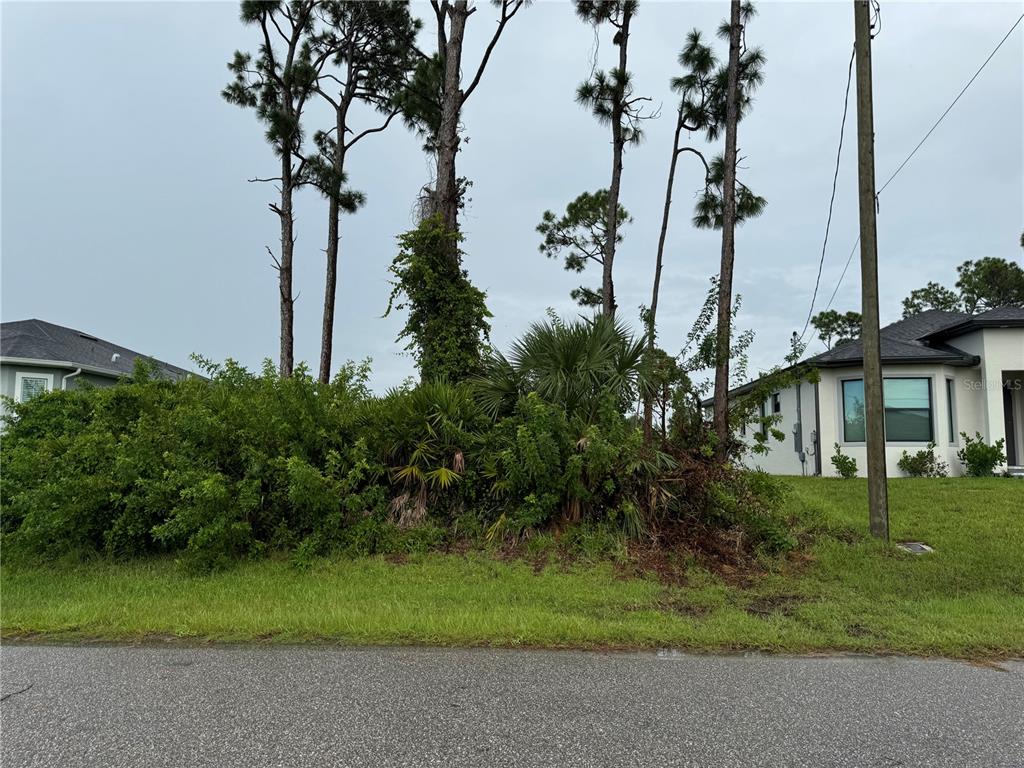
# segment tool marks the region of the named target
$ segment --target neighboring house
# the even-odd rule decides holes
[[[936,454],[949,465],[951,474],[961,474],[964,468],[955,456],[962,444],[961,431],[972,437],[979,432],[988,444],[1004,439],[1008,465],[1015,471],[1024,464],[1024,308],[1001,307],[973,316],[961,313],[930,310],[881,328],[886,434],[886,461],[888,476],[901,476],[897,463],[904,450],[912,454],[934,441]],[[764,415],[778,414],[782,419],[775,426],[787,435],[785,442],[769,441],[770,453],[763,456],[751,455],[747,463],[774,474],[837,475],[830,461],[836,442],[844,453],[856,459],[860,475],[866,472],[862,343],[858,340],[843,344],[802,362],[819,370],[821,380],[816,384],[806,382],[772,394],[763,408]],[[741,429],[741,436],[760,427],[752,423]],[[741,394],[754,386],[749,383],[730,394]]]
[[[190,376],[190,372],[85,333],[43,321],[33,320],[0,323],[0,393],[21,403],[45,391],[71,389],[85,382],[97,386],[112,386],[120,378],[132,373],[136,359],[144,359],[155,364],[158,374],[175,381]]]

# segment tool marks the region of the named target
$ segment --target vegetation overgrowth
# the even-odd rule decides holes
[[[297,568],[284,557],[265,557],[211,574],[186,573],[168,556],[121,562],[4,565],[1,623],[3,639],[141,641],[475,645],[610,648],[664,647],[725,650],[893,652],[992,660],[1024,655],[1024,587],[1018,566],[1024,556],[1024,538],[1020,533],[1020,481],[997,478],[902,478],[889,481],[892,535],[897,540],[926,541],[935,551],[916,556],[875,540],[867,533],[865,479],[783,478],[776,486],[784,495],[780,508],[802,545],[784,556],[760,557],[742,569],[676,551],[668,569],[636,571],[638,543],[607,527],[571,526],[558,537],[539,532],[509,557],[505,550],[432,552],[355,558],[340,556],[313,559],[306,568]]]
[[[163,381],[144,365],[115,387],[52,392],[10,407],[2,461],[3,542],[6,559],[102,555],[118,559],[171,553],[188,568],[204,571],[275,552],[286,552],[297,564],[330,553],[421,552],[471,540],[516,544],[579,524],[621,533],[636,541],[656,542],[677,539],[679,529],[731,531],[741,551],[791,547],[791,538],[774,510],[768,479],[710,460],[712,439],[685,376],[677,382],[676,406],[654,445],[646,445],[636,411],[645,381],[644,344],[613,318],[600,314],[593,319],[536,323],[506,357],[494,351],[482,357],[479,374],[457,383],[432,379],[374,396],[367,387],[369,364],[348,364],[325,386],[300,365],[291,376],[281,376],[270,362],[257,374],[235,364],[200,361],[209,378]]]

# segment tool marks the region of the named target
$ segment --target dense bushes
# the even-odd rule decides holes
[[[383,519],[389,497],[375,481],[387,471],[383,458],[362,439],[367,397],[365,368],[347,367],[330,386],[320,385],[302,369],[291,378],[280,378],[269,364],[258,377],[229,362],[222,367],[210,367],[211,381],[193,379],[176,384],[151,378],[142,367],[131,380],[112,388],[55,392],[14,407],[16,416],[5,434],[0,484],[5,542],[14,549],[42,553],[101,551],[115,556],[180,551],[211,566],[274,545],[321,539],[331,543],[346,525],[365,515]]]
[[[508,361],[494,358],[483,376],[469,383],[428,382],[375,397],[366,389],[367,366],[348,365],[329,385],[320,384],[303,369],[284,379],[268,364],[258,376],[232,363],[204,366],[210,378],[171,383],[153,378],[145,368],[115,387],[50,393],[16,406],[4,437],[0,486],[4,554],[29,557],[101,554],[121,558],[169,552],[196,569],[220,567],[240,558],[281,550],[300,563],[329,552],[360,554],[426,551],[462,538],[515,541],[590,524],[635,539],[699,521],[744,531],[746,544],[784,549],[788,536],[766,496],[735,470],[718,466],[673,445],[647,446],[624,405],[637,396],[634,351],[623,329],[594,323],[590,340],[583,326],[538,326],[531,342]],[[538,353],[536,347],[553,344],[550,334],[570,337],[569,351]],[[578,374],[584,383],[556,386],[564,377]],[[597,364],[602,374],[588,376],[578,368]]]

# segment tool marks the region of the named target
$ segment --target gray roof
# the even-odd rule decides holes
[[[880,331],[881,355],[883,364],[933,363],[964,366],[978,365],[978,357],[936,340],[948,329],[964,325],[974,319],[966,313],[937,310],[928,310],[883,327]],[[842,344],[803,362],[818,367],[842,367],[863,365],[863,346],[860,339]]]
[[[999,307],[977,315],[939,310],[928,310],[891,324],[880,329],[881,358],[884,365],[930,363],[969,367],[980,364],[980,358],[946,343],[947,340],[981,328],[1004,327],[1024,327],[1024,308],[1012,307]],[[820,368],[859,367],[863,365],[863,346],[860,339],[838,345],[825,352],[804,360],[799,364]],[[761,380],[758,379],[730,390],[730,394],[737,395],[751,390]],[[710,405],[713,398],[702,400],[702,405]]]
[[[922,337],[928,341],[953,337],[984,328],[1003,327],[1024,327],[1024,307],[1001,306],[972,316],[965,316],[961,322],[946,326],[935,330]]]
[[[115,376],[132,374],[136,359],[150,360],[155,364],[161,375],[176,381],[190,375],[189,371],[104,340],[83,332],[36,319],[7,322],[0,324],[0,358],[17,358],[67,363]]]

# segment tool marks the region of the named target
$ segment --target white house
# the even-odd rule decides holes
[[[1001,307],[974,316],[931,309],[880,329],[884,385],[887,473],[893,477],[902,475],[896,464],[905,450],[912,454],[934,441],[937,455],[949,465],[951,474],[962,474],[964,468],[955,456],[962,443],[961,432],[980,433],[988,444],[1004,438],[1009,468],[1017,474],[1024,463],[1024,308]],[[781,415],[777,427],[787,435],[785,442],[769,441],[770,453],[762,456],[751,455],[747,463],[774,474],[837,475],[830,461],[838,442],[843,453],[856,459],[860,475],[866,474],[866,457],[864,428],[863,353],[861,342],[855,340],[803,361],[820,372],[819,383],[805,382],[773,394],[765,405],[765,413]],[[733,391],[738,395],[754,386],[750,383]],[[741,433],[760,427],[748,424]]]

